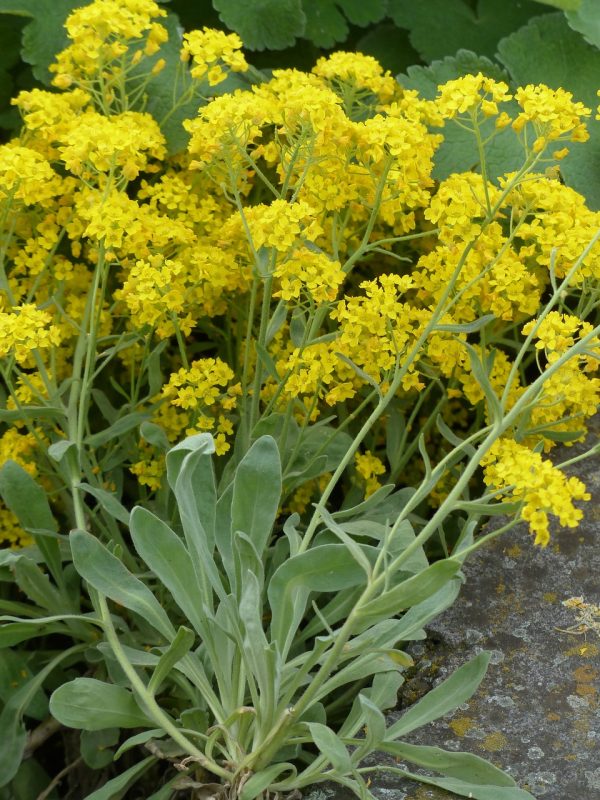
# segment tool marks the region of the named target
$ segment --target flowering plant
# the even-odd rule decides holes
[[[231,73],[247,70],[238,37],[204,29],[184,35],[172,108],[158,121],[144,110],[147,83],[163,68],[164,12],[153,0],[94,0],[66,21],[71,42],[52,67],[58,91],[25,90],[14,101],[24,118],[21,136],[0,149],[2,221],[0,340],[3,387],[0,487],[5,548],[0,554],[2,580],[0,647],[10,647],[20,685],[0,715],[7,736],[0,748],[0,776],[11,782],[29,742],[22,718],[43,719],[48,705],[53,721],[82,731],[82,756],[89,767],[105,769],[122,729],[143,729],[120,745],[115,758],[145,743],[152,751],[88,797],[109,799],[164,759],[177,768],[155,797],[220,779],[223,793],[246,800],[332,778],[369,798],[362,757],[379,748],[443,777],[396,771],[471,797],[528,798],[509,777],[475,756],[412,746],[398,738],[464,702],[484,676],[486,655],[467,665],[387,729],[382,711],[393,704],[410,659],[397,645],[423,635],[422,626],[457,596],[463,559],[492,535],[474,538],[480,521],[496,513],[527,521],[538,545],[547,545],[549,516],[576,527],[586,488],[546,457],[556,442],[578,442],[597,407],[599,215],[560,181],[557,165],[573,142],[585,142],[588,110],[566,92],[530,85],[511,94],[507,85],[478,74],[447,82],[432,102],[402,88],[370,57],[340,52],[319,61],[310,73],[284,69],[228,94],[211,94]],[[447,124],[470,130],[481,155],[477,169],[435,183],[431,163]],[[485,155],[491,138],[508,128],[523,146],[522,166],[514,174],[490,176]],[[188,149],[170,154],[160,125],[193,97],[202,105],[186,123]],[[13,582],[28,601],[11,594]]]

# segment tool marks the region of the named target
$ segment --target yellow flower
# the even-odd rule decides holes
[[[0,311],[0,359],[12,353],[19,364],[28,363],[30,354],[36,350],[42,350],[57,346],[60,342],[60,333],[58,327],[52,323],[52,316],[49,312],[39,309],[33,304],[25,304],[6,311]]]
[[[537,138],[533,145],[534,152],[541,152],[550,142],[563,141],[583,142],[590,138],[584,120],[592,113],[583,103],[574,101],[571,93],[561,88],[551,89],[543,84],[523,86],[516,91],[515,98],[522,110],[512,124],[515,131],[520,132],[528,122],[532,124]]]
[[[356,103],[361,99],[360,92],[374,95],[382,102],[390,102],[400,91],[398,85],[390,72],[383,69],[376,59],[371,56],[360,53],[337,51],[326,57],[320,58],[313,69],[313,73],[327,80],[340,95],[344,99],[350,102],[348,113],[352,112],[352,105]]]
[[[479,73],[475,75],[467,75],[447,82],[439,87],[439,93],[436,99],[436,106],[444,117],[451,119],[479,107],[485,116],[491,116],[498,113],[498,103],[507,102],[513,97],[508,93],[508,85],[501,81],[496,81]]]
[[[314,216],[314,211],[310,205],[304,201],[292,203],[277,199],[269,205],[263,204],[249,207],[244,210],[245,221],[248,227],[253,248],[258,251],[262,247],[271,247],[281,253],[286,253],[298,242],[303,240],[313,242],[322,232],[322,228]]]
[[[57,56],[56,62],[49,67],[50,71],[57,74],[52,83],[61,88],[67,88],[73,83],[94,78],[104,70],[112,68],[115,73],[121,68],[121,62],[131,45],[135,45],[138,52],[141,44],[145,55],[153,55],[169,37],[166,28],[153,20],[166,16],[167,12],[152,0],[95,0],[89,4],[74,10],[68,17],[65,24],[71,44]],[[132,46],[132,60],[135,50]]]
[[[367,498],[380,488],[381,484],[377,476],[385,474],[386,469],[381,460],[372,454],[370,450],[367,450],[363,453],[356,453],[354,457],[356,471],[360,477],[365,488],[365,498]]]
[[[318,304],[334,301],[337,295],[339,288],[344,281],[345,275],[339,262],[332,260],[324,253],[316,252],[305,247],[301,247],[293,251],[292,256],[276,266],[274,274],[279,280],[281,288],[274,292],[274,296],[287,300],[300,299],[303,294],[307,294]]]
[[[529,523],[530,530],[535,536],[535,543],[545,547],[549,541],[549,515],[556,516],[562,526],[576,527],[583,516],[582,511],[574,506],[574,501],[591,499],[583,483],[575,477],[568,477],[538,453],[532,452],[529,448],[510,439],[502,438],[494,443],[482,461],[484,468],[484,481],[488,486],[501,490],[506,502],[522,501],[521,518]]]
[[[183,39],[184,43],[181,52],[181,60],[185,62],[192,60],[191,74],[193,78],[199,81],[207,79],[210,86],[214,86],[222,82],[227,76],[227,71],[222,68],[221,64],[234,72],[243,72],[248,69],[248,65],[241,51],[242,42],[239,36],[234,33],[228,34],[222,31],[205,28],[201,31],[197,30],[184,34]]]
[[[22,146],[15,142],[0,146],[0,201],[4,202],[13,198],[22,201],[25,205],[44,204],[61,192],[62,186],[62,181],[44,157],[32,149]]]

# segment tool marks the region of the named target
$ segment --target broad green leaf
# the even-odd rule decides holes
[[[461,563],[453,559],[444,559],[433,564],[426,569],[386,591],[379,597],[369,602],[360,609],[358,617],[364,622],[368,620],[371,624],[380,620],[396,614],[403,610],[416,605],[426,600],[437,592],[456,575],[460,568]]]
[[[352,556],[357,563],[364,571],[366,576],[370,576],[371,570],[371,565],[362,548],[343,527],[336,522],[325,508],[321,506],[317,506],[320,515],[328,530],[334,533],[339,540],[345,545]]]
[[[491,358],[484,363],[479,354],[472,346],[465,342],[463,346],[467,349],[469,357],[472,374],[483,391],[487,405],[488,414],[492,422],[500,422],[503,417],[503,410],[498,397],[490,379],[490,375],[492,374],[494,353],[491,354]]]
[[[42,407],[29,406],[19,409],[0,409],[0,421],[5,422],[13,422],[17,420],[24,420],[29,419],[38,421],[43,420],[55,420],[64,417],[64,412],[61,408],[44,406]]]
[[[517,29],[531,17],[542,13],[539,5],[528,0],[509,2],[505,0],[479,0],[475,3],[469,3],[464,0],[430,0],[420,3],[413,0],[388,0],[388,13],[399,27],[409,29],[411,44],[426,62],[452,55],[461,49],[467,49],[490,57],[494,56],[499,39]]]
[[[373,538],[382,543],[390,529],[391,525],[366,519],[367,520],[352,520],[342,524],[342,528],[352,536]],[[399,556],[406,548],[414,543],[415,535],[412,525],[408,520],[403,520],[398,527],[387,546],[391,557]],[[404,572],[420,573],[430,565],[422,547],[417,547],[401,566]]]
[[[331,514],[332,517],[337,521],[356,518],[361,519],[371,519],[373,511],[379,504],[393,492],[394,488],[394,484],[386,484],[378,489],[366,499],[355,506],[344,508]]]
[[[99,503],[104,510],[117,520],[128,526],[130,519],[130,514],[117,498],[114,493],[102,489],[83,482],[79,484],[79,488],[94,497]]]
[[[461,49],[454,55],[433,63],[427,67],[419,66],[409,67],[406,75],[399,75],[398,80],[405,88],[417,90],[425,99],[434,99],[438,92],[438,86],[467,74],[475,74],[479,72],[496,80],[508,82],[509,78],[508,74],[494,62],[483,56]],[[433,175],[438,180],[443,180],[453,173],[469,171],[478,167],[480,159],[474,134],[460,127],[450,119],[441,130],[444,140],[435,154]],[[495,135],[485,148],[489,176],[494,179],[506,172],[517,170],[524,162],[524,153],[517,137],[510,127]],[[490,119],[482,124],[481,128],[484,139],[495,131],[494,119]]]
[[[175,784],[180,781],[180,776],[178,774],[151,795],[146,798],[146,800],[171,800],[177,790]]]
[[[74,653],[82,650],[83,646],[74,646],[63,651],[52,659],[29,680],[19,688],[13,691],[0,714],[0,730],[3,734],[0,738],[0,788],[9,783],[17,771],[27,742],[27,732],[23,723],[23,716],[26,712],[30,712],[30,706],[38,695],[44,682],[56,667],[64,660],[68,658]]]
[[[57,720],[68,727],[91,731],[97,731],[107,728],[127,728],[146,727],[151,723],[139,707],[132,693],[124,687],[107,683],[93,678],[81,677],[61,685],[53,693],[50,699],[50,712]]]
[[[112,554],[93,536],[86,532],[78,530],[71,532],[70,537],[74,565],[81,577],[102,594],[123,606],[137,613],[169,640],[174,636],[175,632],[169,618],[152,593],[141,581],[129,572],[119,559]]]
[[[352,439],[347,433],[336,431],[332,426],[316,424],[301,432],[301,441],[296,450],[293,463],[286,464],[284,479],[285,485],[288,492],[304,483],[310,478],[317,477],[327,472],[335,470],[351,444]]]
[[[65,608],[65,604],[55,586],[51,584],[47,575],[30,559],[22,558],[17,561],[14,568],[15,581],[19,588],[37,605],[53,614],[70,610]]]
[[[181,519],[189,546],[193,540],[197,540],[196,530],[200,527],[203,533],[203,544],[202,553],[211,553],[214,547],[215,533],[217,493],[212,454],[197,451],[188,455],[182,464],[178,478],[173,488],[178,504]]]
[[[58,540],[41,534],[37,535],[35,531],[49,531],[55,534],[58,529],[57,524],[51,511],[45,491],[20,465],[11,460],[5,462],[0,472],[0,495],[9,509],[14,513],[25,530],[31,531],[49,569],[56,582],[62,579],[61,557]]]
[[[277,305],[275,310],[270,319],[269,322],[265,339],[265,344],[268,345],[272,340],[285,322],[287,317],[288,309],[286,301],[280,300]]]
[[[498,46],[498,57],[509,71],[515,84],[543,83],[553,88],[563,88],[571,92],[576,100],[581,101],[592,110],[592,116],[586,121],[591,138],[585,143],[574,143],[569,145],[569,154],[560,164],[561,174],[566,184],[585,196],[591,209],[600,210],[600,183],[597,179],[597,171],[600,160],[600,122],[593,118],[598,102],[597,92],[599,84],[598,77],[600,73],[600,51],[586,42],[580,34],[570,28],[562,13],[544,15],[533,20],[527,25],[501,41]]]
[[[272,612],[271,639],[279,645],[282,652],[286,650],[289,642],[294,635],[304,611],[306,600],[310,591],[318,591],[333,592],[363,584],[365,580],[365,574],[344,545],[330,544],[316,547],[289,559],[276,570],[269,584],[268,593],[269,604]]]
[[[57,525],[52,513],[44,490],[20,465],[10,460],[5,462],[0,472],[0,493],[5,503],[16,516],[23,527],[28,530],[48,530],[54,532],[58,530]]]
[[[313,740],[319,751],[323,755],[329,760],[336,771],[344,775],[352,771],[352,765],[349,754],[344,744],[334,732],[328,726],[315,722],[309,722],[307,725]]]
[[[80,737],[80,752],[86,764],[93,769],[101,769],[107,766],[113,761],[114,751],[109,749],[119,741],[119,728],[108,728],[97,731],[82,731]]]
[[[582,34],[588,43],[600,49],[600,7],[597,0],[558,0],[563,3],[559,6],[565,11],[568,23],[572,29]]]
[[[453,778],[442,778],[427,776],[422,773],[415,774],[403,769],[388,767],[386,771],[399,776],[444,789],[459,796],[476,800],[537,800],[529,792],[515,787],[483,786]]]
[[[0,627],[0,650],[13,647],[21,642],[34,638],[54,633],[67,633],[66,627],[60,624],[49,624],[45,622],[34,623],[34,624],[23,622],[16,622],[12,623],[4,624]]]
[[[372,28],[356,42],[356,51],[374,57],[381,65],[385,69],[397,74],[404,71],[411,65],[419,61],[419,57],[410,42],[408,32],[387,21]]]
[[[189,652],[193,645],[195,640],[195,634],[189,629],[184,626],[180,626],[175,637],[158,662],[148,684],[148,691],[154,694],[158,691],[161,685],[171,672],[177,663]]]
[[[277,763],[255,773],[251,777],[244,785],[239,795],[239,800],[254,800],[260,795],[285,772],[297,773],[295,767],[291,764],[285,763]]]
[[[168,450],[170,446],[169,441],[163,428],[155,423],[145,421],[140,426],[140,434],[144,440],[156,447],[164,451]]]
[[[18,770],[11,782],[10,787],[10,795],[11,800],[29,800],[33,797],[37,797],[46,790],[51,782],[51,777],[35,758],[30,758],[21,762]],[[58,800],[59,796],[55,788],[49,796],[48,794],[48,800]]]
[[[48,456],[58,463],[60,463],[70,449],[76,446],[75,442],[68,439],[62,439],[51,444],[48,448]]]
[[[34,76],[49,86],[52,76],[48,70],[49,65],[53,62],[56,54],[67,46],[68,40],[64,24],[68,15],[73,9],[89,3],[79,0],[0,0],[0,14],[14,14],[32,19],[23,29],[22,46],[22,59],[32,65]]]
[[[384,715],[373,701],[369,699],[366,695],[361,693],[358,698],[364,717],[366,725],[365,740],[364,750],[361,746],[362,753],[360,757],[362,758],[366,752],[370,752],[381,744],[385,738],[386,728],[386,723]]]
[[[282,485],[280,456],[275,440],[269,436],[263,436],[255,442],[237,467],[233,486],[231,532],[242,531],[248,535],[260,556],[269,542],[274,523],[278,514]]]
[[[386,11],[386,0],[372,0],[366,3],[362,0],[303,0],[302,5],[306,19],[305,37],[321,48],[331,48],[337,43],[342,42],[349,36],[349,24],[365,27],[382,19]]]
[[[207,433],[201,433],[188,437],[170,449],[166,457],[168,482],[172,489],[175,489],[176,483],[184,461],[186,457],[189,453],[198,451],[207,454],[213,454],[215,450],[214,440],[211,434]]]
[[[452,711],[469,699],[477,689],[486,673],[490,658],[490,652],[482,652],[473,659],[458,669],[449,677],[429,692],[405,712],[398,721],[388,728],[386,735],[386,741],[392,741]]]
[[[132,512],[130,528],[133,542],[137,552],[169,591],[177,604],[200,635],[204,629],[202,606],[203,601],[190,555],[182,541],[165,523],[149,511],[137,506]]]
[[[126,739],[120,746],[114,755],[114,761],[118,760],[124,753],[136,746],[145,744],[147,742],[151,739],[159,739],[166,734],[162,729],[148,729],[150,730],[145,730]]]
[[[586,4],[587,0],[535,0],[535,1],[547,6],[560,9],[566,12],[573,11],[577,11],[581,6]]]
[[[170,13],[161,22],[168,31],[169,38],[153,57],[143,60],[138,68],[140,74],[147,73],[159,59],[164,59],[165,65],[163,69],[149,80],[142,103],[143,109],[151,114],[159,124],[167,142],[167,148],[170,155],[184,151],[190,136],[182,126],[183,120],[195,117],[199,107],[206,101],[191,87],[189,74],[182,65],[180,57],[183,30],[176,15]],[[234,73],[211,92],[218,94],[243,86],[247,86],[247,82]],[[149,378],[155,386],[160,373],[160,362],[152,356],[149,365]]]
[[[401,618],[397,631],[398,637],[397,641],[407,641],[426,637],[422,628],[443,611],[452,605],[459,593],[463,582],[458,578],[454,578],[445,584],[436,592],[428,598],[409,609]]]
[[[325,702],[325,698],[333,696],[333,692],[340,687],[357,683],[380,673],[398,672],[400,668],[399,663],[387,654],[367,652],[348,661],[347,665],[335,672],[320,688],[315,699]],[[404,666],[411,666],[413,662],[409,657],[403,654],[406,660]]]
[[[447,776],[478,784],[489,784],[497,786],[516,786],[515,780],[507,774],[487,761],[473,754],[461,752],[449,752],[437,747],[410,744],[403,742],[387,742],[381,747],[385,752],[390,753],[403,761],[408,761],[419,766],[439,772]]]
[[[361,694],[365,695],[374,705],[382,711],[394,707],[398,704],[398,691],[404,682],[404,678],[400,672],[385,672],[375,675],[372,686],[362,690]],[[339,737],[353,737],[364,726],[364,716],[359,698],[356,696],[350,711],[338,732]]]
[[[140,424],[148,419],[148,414],[137,412],[132,412],[118,419],[111,425],[107,428],[97,433],[89,435],[85,440],[86,447],[95,448],[102,446],[115,439],[119,438],[140,426]]]
[[[149,756],[144,759],[110,780],[101,787],[90,794],[86,796],[85,800],[121,800],[125,795],[128,790],[157,760],[154,756]]]
[[[223,22],[240,35],[246,47],[252,50],[262,50],[266,48],[276,50],[285,48],[294,44],[296,38],[303,35],[305,27],[305,18],[302,8],[301,0],[246,0],[242,3],[237,0],[213,0],[213,4]]]
[[[17,770],[21,761],[27,741],[27,731],[22,720],[22,714],[19,709],[6,706],[0,715],[0,724],[2,724],[2,739],[0,743],[0,787],[4,786],[11,781]]]
[[[230,542],[230,526],[228,521],[224,528],[217,524],[218,510],[212,455],[214,451],[214,443],[211,436],[208,452],[205,452],[207,445],[185,455],[177,473],[173,465],[181,453],[171,450],[167,458],[167,464],[173,466],[169,480],[174,480],[174,493],[177,500],[178,509],[197,584],[202,594],[204,604],[211,610],[213,606],[213,591],[220,598],[225,597],[225,589],[214,558],[214,547],[217,530]],[[223,562],[226,567],[228,563],[223,557]]]

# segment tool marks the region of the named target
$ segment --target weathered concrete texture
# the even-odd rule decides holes
[[[429,639],[411,648],[418,668],[401,693],[399,710],[389,715],[396,720],[402,709],[483,649],[493,651],[487,676],[473,699],[459,710],[407,738],[411,743],[436,745],[451,750],[466,750],[486,758],[510,773],[520,785],[542,800],[600,800],[600,635],[592,630],[579,634],[565,632],[577,626],[577,612],[562,605],[563,600],[581,595],[586,602],[600,605],[600,465],[596,457],[573,466],[568,470],[585,480],[593,499],[584,505],[586,517],[577,530],[554,530],[550,545],[544,550],[535,547],[525,527],[521,525],[475,554],[465,566],[467,581],[456,604],[429,627]],[[375,778],[372,791],[383,800],[449,800],[449,793],[391,778]],[[348,794],[336,789],[325,797],[347,798]],[[577,452],[573,447],[558,454],[567,459]],[[377,763],[386,763],[385,755]]]

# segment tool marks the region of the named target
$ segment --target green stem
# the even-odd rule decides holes
[[[232,779],[232,774],[210,759],[189,740],[177,727],[169,716],[160,707],[153,696],[148,690],[124,652],[113,624],[106,600],[102,594],[97,594],[101,618],[103,623],[106,638],[116,659],[126,675],[136,695],[140,700],[144,709],[154,722],[159,726],[178,744],[201,765],[210,772],[227,780]]]

